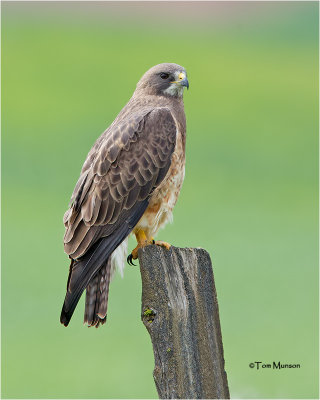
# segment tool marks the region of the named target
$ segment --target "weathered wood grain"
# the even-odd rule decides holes
[[[142,278],[142,319],[151,337],[154,352],[155,366],[153,374],[158,393],[160,398],[183,398],[188,399],[229,398],[229,393],[226,373],[224,367],[223,349],[219,317],[218,305],[210,256],[204,249],[196,248],[178,248],[172,247],[168,250],[152,245],[139,250],[140,269]]]

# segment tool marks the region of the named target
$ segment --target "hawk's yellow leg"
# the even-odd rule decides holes
[[[138,243],[136,247],[127,258],[127,262],[132,265],[134,265],[132,261],[133,259],[137,259],[138,257],[138,250],[141,248],[146,246],[150,244],[155,244],[165,248],[169,250],[171,246],[169,243],[162,241],[154,241],[153,237],[152,237],[148,240],[146,235],[144,231],[140,229],[139,230],[135,232],[136,239]]]

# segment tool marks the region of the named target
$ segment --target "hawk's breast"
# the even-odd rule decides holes
[[[171,165],[166,176],[160,185],[156,188],[151,196],[149,204],[146,210],[134,230],[135,232],[140,229],[144,230],[148,238],[156,235],[157,231],[168,222],[172,222],[172,212],[178,198],[181,189],[185,174],[185,156],[184,141],[181,133],[177,131],[176,147],[171,159]]]

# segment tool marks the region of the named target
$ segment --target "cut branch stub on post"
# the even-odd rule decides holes
[[[219,317],[218,305],[210,256],[204,249],[178,248],[172,247],[168,250],[152,245],[139,250],[140,269],[142,278],[142,319],[151,337],[155,359],[154,378],[158,393],[160,398],[181,398],[190,399],[229,398],[229,393],[226,373],[224,369],[223,349]]]

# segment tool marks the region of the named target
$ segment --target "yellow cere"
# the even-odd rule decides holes
[[[181,72],[178,77],[179,77],[179,80],[183,80],[185,78],[185,74],[182,72]]]

